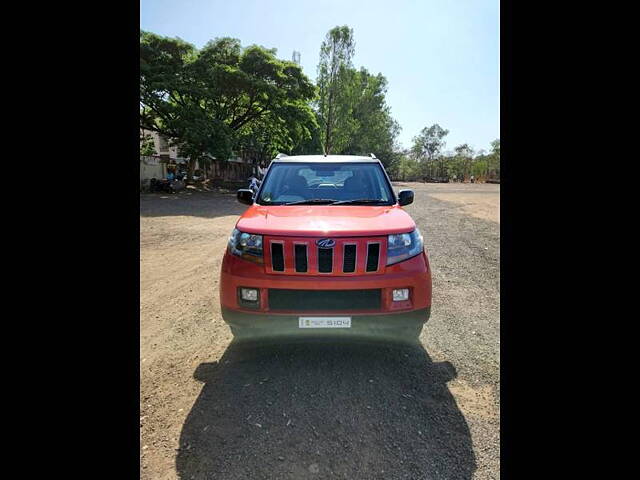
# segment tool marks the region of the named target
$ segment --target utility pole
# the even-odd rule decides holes
[[[298,65],[300,65],[300,52],[296,51],[293,51],[292,57],[292,61]]]

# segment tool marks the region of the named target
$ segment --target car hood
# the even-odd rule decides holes
[[[415,221],[399,206],[337,206],[314,205],[268,206],[252,205],[245,212],[238,221],[236,228],[243,232],[270,235],[301,236],[370,236],[409,232],[415,228]]]

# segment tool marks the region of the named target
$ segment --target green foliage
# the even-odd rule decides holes
[[[455,154],[453,161],[454,171],[458,178],[468,179],[472,175],[473,149],[469,145],[465,143],[454,148]]]
[[[351,115],[351,94],[350,89],[354,81],[354,72],[352,68],[352,58],[354,54],[355,44],[353,36],[353,30],[347,26],[335,27],[328,32],[321,46],[317,82],[319,93],[317,108],[320,127],[320,137],[324,153],[329,154],[341,150],[345,147],[352,132],[355,128],[355,124]]]
[[[473,150],[467,143],[456,146],[454,150],[457,156],[467,159],[472,157],[473,155]]]
[[[500,179],[500,140],[496,138],[491,144],[492,152],[487,156],[488,166],[488,177]]]
[[[140,156],[151,156],[157,153],[156,152],[153,137],[150,135],[143,135],[140,142]]]
[[[310,136],[304,139],[295,146],[291,151],[291,155],[315,155],[323,152],[323,146],[322,146],[320,129],[318,125],[318,117],[316,113],[315,118],[316,120],[315,127],[310,129]]]
[[[332,28],[328,33],[321,48],[318,70],[318,86],[319,96],[316,105],[319,130],[315,135],[312,131],[311,140],[300,147],[301,151],[311,150],[319,145],[322,151],[329,154],[367,155],[373,152],[386,165],[390,165],[398,156],[395,141],[400,130],[400,126],[391,116],[385,97],[387,89],[387,79],[381,74],[373,75],[364,68],[357,70],[353,68],[351,60],[354,53],[353,30],[346,26]]]
[[[421,164],[413,158],[405,153],[398,153],[395,159],[391,163],[388,169],[389,175],[393,180],[408,181],[413,181],[421,179]]]
[[[497,139],[491,142],[492,153],[496,155],[497,155],[498,160],[500,157],[500,139]]]
[[[257,152],[287,151],[311,136],[311,130],[317,126],[309,102],[315,98],[316,88],[295,63],[276,59],[275,50],[253,45],[243,49],[238,39],[218,38],[207,43],[200,51],[179,39],[170,39],[146,32],[140,32],[140,77],[141,127],[158,132],[171,139],[191,161],[209,154],[222,159],[227,159],[235,148],[250,148]]]
[[[411,154],[414,159],[421,162],[420,173],[422,177],[427,176],[431,177],[446,176],[446,168],[440,156],[441,151],[446,144],[444,139],[449,132],[449,130],[444,129],[437,123],[431,126],[423,128],[419,134],[413,138],[413,144],[411,148]]]
[[[383,74],[371,75],[364,67],[357,71],[353,71],[351,77],[352,82],[349,89],[351,108],[352,129],[349,138],[340,153],[344,154],[363,155],[374,153],[385,165],[389,165],[395,157],[395,141],[400,131],[400,125],[390,116],[390,109],[386,103],[387,81]]]
[[[418,160],[422,161],[426,160],[430,162],[435,160],[445,145],[444,137],[449,133],[449,130],[445,130],[437,124],[431,125],[433,126],[423,128],[418,136],[414,137],[413,141],[412,152],[413,156]]]
[[[471,168],[471,174],[476,178],[486,177],[488,170],[488,162],[484,159],[479,159],[475,158],[473,162]]]
[[[179,147],[183,156],[206,163],[210,155],[222,160],[229,158],[235,152],[257,163],[265,164],[279,152],[302,155],[316,153],[359,155],[374,153],[385,165],[394,179],[419,180],[426,176],[500,177],[500,139],[492,141],[490,153],[474,152],[467,144],[459,145],[453,154],[442,155],[448,131],[437,124],[422,128],[408,151],[401,151],[396,142],[401,127],[392,117],[386,101],[387,79],[381,74],[374,75],[365,68],[354,69],[352,63],[355,47],[353,32],[347,25],[330,29],[321,47],[316,87],[295,63],[278,59],[275,50],[256,45],[243,47],[238,39],[225,37],[212,40],[199,50],[179,38],[167,38],[148,32],[140,32],[140,127],[161,134]],[[141,154],[155,154],[152,140],[141,138]]]

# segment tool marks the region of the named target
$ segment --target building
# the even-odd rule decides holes
[[[187,168],[188,158],[182,157],[177,146],[172,146],[166,138],[156,132],[141,129],[140,142],[149,137],[153,138],[155,154],[150,156],[140,156],[140,181],[143,188],[147,185],[152,178],[166,178],[167,168],[174,166],[182,170]],[[236,155],[224,161],[220,161],[214,157],[209,155],[209,159],[200,166],[197,160],[193,171],[201,171],[204,177],[217,181],[246,181],[256,169],[250,162]]]
[[[156,132],[142,129],[141,132],[141,142],[144,137],[149,137],[153,138],[154,146],[156,154],[159,158],[167,163],[178,164],[186,164],[188,159],[180,156],[179,148],[176,146],[170,145],[170,142],[163,136]]]

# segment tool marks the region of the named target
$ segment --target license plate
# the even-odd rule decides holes
[[[299,328],[351,328],[351,317],[299,317]]]

